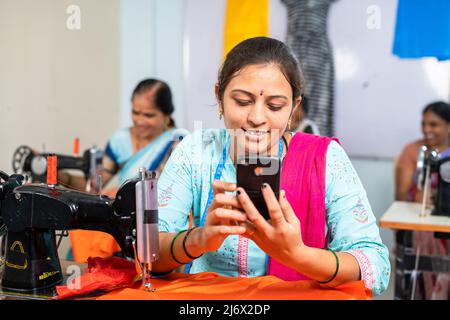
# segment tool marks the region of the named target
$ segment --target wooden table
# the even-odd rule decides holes
[[[391,206],[384,214],[380,221],[380,226],[383,228],[387,228],[399,230],[407,230],[426,231],[450,233],[450,217],[430,215],[430,210],[426,210],[427,216],[423,217],[420,217],[421,209],[422,205],[419,203],[396,201]]]
[[[422,205],[418,203],[396,201],[391,206],[384,214],[380,221],[380,227],[385,228],[389,228],[395,230],[396,253],[395,262],[396,267],[395,280],[395,299],[411,299],[412,285],[411,277],[416,265],[416,253],[413,246],[413,231],[425,231],[434,232],[436,237],[450,237],[450,217],[442,216],[430,215],[430,210],[426,211],[427,215],[423,217],[420,216]],[[446,272],[450,272],[450,258],[447,256],[435,256],[419,255],[417,271],[425,271]]]

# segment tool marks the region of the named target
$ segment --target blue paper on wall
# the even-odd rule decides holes
[[[435,57],[439,60],[446,60],[450,59],[450,0],[399,0],[398,2],[396,26],[394,40],[393,54],[403,58],[412,58]]]

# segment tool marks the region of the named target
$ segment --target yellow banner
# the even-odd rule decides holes
[[[240,42],[246,39],[259,36],[268,36],[269,30],[269,0],[227,0],[225,23],[224,42],[224,48],[223,53],[224,57],[232,48]]]

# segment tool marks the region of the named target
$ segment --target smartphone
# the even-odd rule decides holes
[[[244,157],[238,157],[237,162],[237,187],[243,188],[249,196],[258,211],[268,221],[270,217],[262,192],[262,186],[264,182],[270,185],[277,199],[279,198],[280,180],[281,162],[279,158],[266,156],[246,156]]]

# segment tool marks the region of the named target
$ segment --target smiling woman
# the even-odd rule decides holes
[[[105,186],[117,172],[119,176],[119,184],[130,178],[138,176],[139,168],[143,167],[160,172],[174,147],[185,134],[184,130],[175,128],[175,123],[171,116],[174,111],[171,90],[165,82],[155,79],[145,79],[138,83],[131,96],[131,114],[133,126],[116,131],[109,140],[107,144],[103,161],[102,181]],[[72,177],[68,172],[60,172],[58,177],[61,182],[72,187],[82,190],[86,184],[81,177]]]
[[[426,106],[422,112],[422,125],[421,123],[423,137],[422,139],[409,143],[403,150],[399,156],[395,166],[396,200],[422,202],[423,193],[417,187],[418,172],[416,172],[416,165],[420,148],[424,145],[431,149],[435,149],[439,152],[443,152],[450,148],[450,104],[443,102],[435,102]],[[435,188],[437,181],[433,181],[433,188]]]
[[[174,111],[174,107],[172,101],[172,94],[168,85],[164,81],[153,79],[145,79],[138,84],[134,90],[131,98],[132,106],[131,114],[132,118],[133,126],[129,128],[121,129],[114,134],[108,143],[106,149],[106,155],[103,162],[103,166],[107,174],[112,175],[119,172],[119,182],[122,183],[127,179],[137,176],[140,167],[161,172],[164,165],[168,157],[180,138],[184,135],[181,130],[177,130],[171,115]]]
[[[226,61],[219,72],[219,77],[215,89],[220,111],[224,116],[225,125],[229,132],[232,140],[237,139],[235,156],[243,152],[259,153],[263,152],[272,155],[277,155],[280,137],[285,131],[294,110],[299,107],[304,86],[303,75],[295,60],[282,42],[244,41],[234,48],[227,57]]]
[[[293,111],[300,106],[303,92],[303,79],[299,64],[287,46],[278,40],[262,37],[244,40],[230,51],[220,71],[215,91],[219,107],[219,114],[223,114],[226,129],[208,129],[196,131],[184,139],[170,157],[158,183],[160,236],[160,258],[153,266],[153,271],[168,272],[185,264],[187,272],[194,273],[212,271],[226,276],[249,277],[272,275],[288,281],[295,280],[313,279],[326,286],[335,286],[350,281],[362,279],[367,288],[378,294],[386,289],[390,272],[388,251],[381,241],[378,228],[364,189],[346,154],[335,139],[299,133],[293,136],[287,131]],[[267,152],[282,160],[280,197],[278,199],[269,185],[261,184],[261,191],[270,215],[270,220],[265,220],[256,208],[243,188],[236,188],[236,160],[239,152],[259,155]]]
[[[237,143],[237,150],[254,153],[264,152],[272,155],[276,155],[280,134],[285,131],[289,119],[294,109],[302,102],[300,96],[293,101],[290,84],[281,72],[278,66],[272,63],[268,65],[250,65],[241,70],[238,76],[230,80],[224,92],[222,98],[218,97],[219,105],[223,113],[225,125],[233,139],[235,136]],[[218,84],[216,91],[221,91]],[[273,85],[278,83],[278,87]]]

